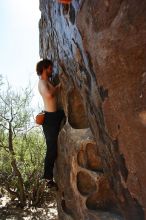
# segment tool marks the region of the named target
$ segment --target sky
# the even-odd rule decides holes
[[[37,95],[36,86],[38,79],[35,70],[36,63],[39,61],[39,32],[38,25],[41,14],[39,10],[39,0],[0,0],[0,74],[7,78],[12,87],[16,88],[27,87],[29,80],[31,84],[35,89],[34,90],[35,95]]]

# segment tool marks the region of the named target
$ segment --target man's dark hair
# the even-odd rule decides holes
[[[36,66],[36,70],[37,74],[38,75],[40,76],[42,74],[43,70],[48,68],[50,65],[53,66],[53,62],[52,61],[47,59],[42,59],[44,60],[39,61]]]

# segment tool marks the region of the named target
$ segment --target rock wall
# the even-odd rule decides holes
[[[146,79],[146,1],[128,0],[73,0],[71,5],[63,5],[54,0],[40,0],[41,19],[39,24],[40,36],[40,57],[54,60],[54,74],[58,75],[58,71],[63,72],[60,78],[63,86],[62,97],[64,109],[67,117],[66,123],[60,132],[58,144],[58,157],[56,165],[56,177],[59,187],[57,199],[60,220],[95,220],[112,219],[141,220],[146,219],[146,176],[145,172],[146,166]]]

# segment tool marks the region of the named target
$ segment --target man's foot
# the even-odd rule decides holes
[[[48,185],[46,186],[50,189],[53,189],[58,190],[58,187],[56,183],[52,180],[48,180],[46,185]]]

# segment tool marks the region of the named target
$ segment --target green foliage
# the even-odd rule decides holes
[[[44,150],[45,148],[44,139],[41,128],[37,127],[32,124],[33,118],[33,111],[31,108],[30,104],[32,97],[31,87],[27,87],[25,90],[17,91],[13,90],[10,85],[2,82],[2,79],[0,82],[0,185],[4,188],[10,193],[13,198],[17,198],[22,206],[26,205],[26,201],[30,204],[38,204],[42,196],[44,187],[44,183],[41,182],[41,178],[43,166]]]
[[[21,173],[23,176],[24,180],[28,178],[28,176],[32,174],[35,170],[36,171],[39,173],[43,172],[42,171],[42,167],[44,155],[44,151],[45,147],[44,144],[44,140],[42,132],[40,128],[34,128],[26,134],[20,135],[17,136],[14,141],[14,149],[17,161],[19,161],[19,168],[21,169]]]
[[[32,100],[32,94],[31,89],[32,88],[28,87],[24,90],[18,91],[13,90],[11,86],[7,83],[7,85],[4,84],[0,87],[2,87],[2,90],[0,92],[0,121],[3,122],[3,127],[4,125],[6,129],[9,122],[11,122],[13,127],[14,128],[16,132],[18,132],[27,128],[29,124],[31,115],[32,115],[32,110],[30,106],[31,98]]]

